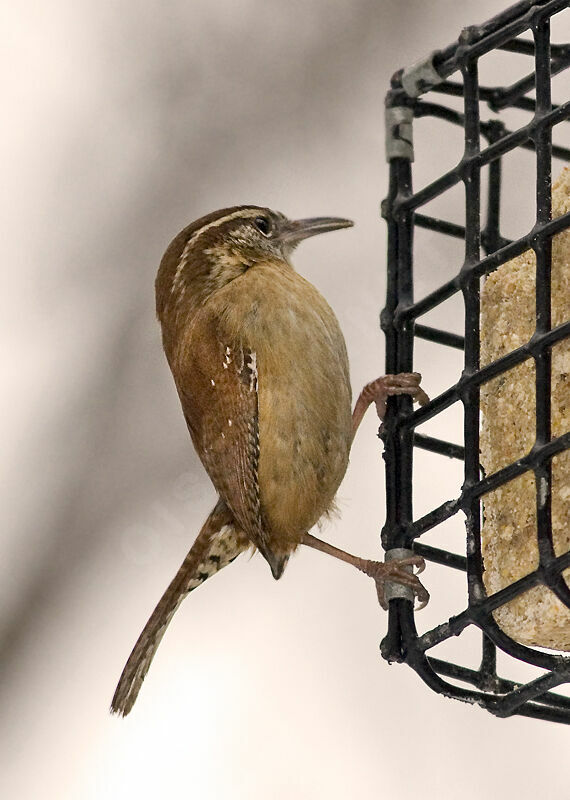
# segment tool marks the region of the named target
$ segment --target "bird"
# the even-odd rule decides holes
[[[311,535],[310,529],[334,510],[334,497],[346,471],[353,437],[368,406],[375,402],[378,415],[383,420],[388,396],[405,393],[423,404],[428,401],[418,372],[383,376],[365,386],[351,413],[351,388],[346,343],[334,312],[319,291],[293,268],[290,257],[297,244],[311,236],[353,226],[352,221],[334,216],[292,220],[280,213],[254,204],[216,210],[186,226],[170,243],[160,263],[155,283],[157,316],[161,326],[163,346],[194,447],[219,497],[181,566],[145,626],[123,670],[111,704],[111,711],[124,716],[130,712],[167,626],[185,596],[248,549],[258,550],[267,562],[274,578],[279,580],[292,553],[303,543],[349,563],[375,579],[381,606],[387,607],[382,588],[387,578],[411,587],[422,605],[430,597],[413,570],[422,571],[424,564],[420,556],[385,563],[358,558]]]

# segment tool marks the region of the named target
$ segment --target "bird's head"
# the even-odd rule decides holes
[[[217,211],[195,221],[178,234],[168,247],[161,262],[156,281],[157,311],[159,316],[167,309],[175,307],[183,297],[199,304],[211,294],[259,263],[270,261],[288,262],[290,254],[300,241],[316,234],[352,226],[351,220],[332,217],[323,217],[295,220],[290,220],[281,213],[259,206],[238,206]]]

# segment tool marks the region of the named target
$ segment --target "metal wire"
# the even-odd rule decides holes
[[[438,693],[482,706],[497,716],[520,715],[570,724],[570,699],[551,690],[570,681],[570,657],[518,644],[499,628],[491,612],[530,588],[544,584],[569,608],[570,591],[561,573],[570,566],[570,552],[556,556],[552,539],[551,508],[551,458],[570,447],[570,432],[552,439],[550,427],[551,377],[551,347],[570,335],[570,321],[551,328],[550,275],[552,236],[570,226],[570,213],[551,220],[551,157],[570,160],[570,149],[552,143],[552,128],[559,123],[570,120],[570,101],[556,107],[551,100],[551,76],[570,68],[570,44],[551,44],[550,27],[557,14],[570,6],[567,0],[544,0],[540,2],[520,2],[480,26],[467,27],[456,42],[419,63],[394,75],[386,103],[391,120],[407,120],[405,148],[387,147],[387,153],[411,152],[410,157],[391,156],[389,193],[381,208],[388,227],[387,301],[380,322],[386,337],[386,372],[412,372],[415,339],[425,339],[443,347],[464,350],[464,369],[460,380],[415,412],[407,397],[392,398],[381,434],[385,445],[387,512],[382,538],[385,549],[410,548],[430,561],[467,574],[467,605],[460,613],[420,636],[416,629],[412,604],[403,598],[390,601],[388,632],[381,644],[381,652],[388,661],[405,661]],[[542,490],[537,506],[537,535],[539,564],[536,570],[491,596],[485,592],[481,546],[482,496],[531,469]],[[528,455],[488,476],[482,476],[479,460],[479,393],[482,384],[529,358],[534,359],[536,379],[536,443]],[[530,248],[536,255],[536,330],[529,342],[481,369],[479,361],[480,278]],[[500,235],[501,159],[517,147],[536,152],[536,223],[528,234],[512,241]],[[461,162],[418,192],[413,192],[410,110],[413,118],[432,117],[463,128],[465,146]],[[464,481],[460,496],[447,501],[416,520],[412,514],[412,472],[414,447],[464,461]],[[455,276],[419,300],[414,300],[413,239],[416,226],[465,241],[464,262]],[[534,60],[528,74],[511,86],[480,86],[478,74],[479,57],[496,49],[518,53]],[[430,649],[473,625],[482,630],[481,664],[477,671],[428,655]],[[464,407],[464,440],[462,445],[417,433],[415,429],[459,400]],[[424,544],[419,537],[461,511],[465,515],[467,532],[465,556]],[[463,296],[465,328],[464,336],[417,322],[418,318],[459,292]],[[465,185],[465,225],[460,225],[419,212],[426,203],[459,183]],[[546,671],[539,678],[522,685],[497,675],[497,649]],[[509,107],[532,111],[532,120],[511,132],[499,118],[481,119],[481,112],[496,114]],[[421,96],[426,93],[463,98],[463,112]],[[485,220],[481,212],[481,169],[489,169]],[[397,141],[401,132],[396,121],[389,132]],[[460,71],[462,81],[446,80]],[[519,37],[529,31],[533,39]]]

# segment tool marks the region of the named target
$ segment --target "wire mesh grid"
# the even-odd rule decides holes
[[[570,67],[570,44],[551,44],[551,26],[556,32],[556,16],[569,7],[568,1],[519,2],[483,25],[465,28],[457,42],[408,69],[395,73],[386,101],[387,155],[390,165],[390,188],[381,210],[388,226],[388,269],[387,302],[380,319],[386,338],[386,373],[411,372],[415,345],[422,339],[446,349],[464,350],[463,370],[458,381],[415,412],[409,398],[392,398],[382,432],[386,465],[387,513],[382,539],[385,549],[408,548],[437,564],[466,573],[467,605],[461,612],[419,635],[412,605],[406,598],[390,601],[388,632],[381,645],[382,654],[388,661],[406,661],[437,693],[478,704],[500,717],[517,714],[570,724],[570,697],[550,690],[570,681],[570,656],[514,642],[496,623],[492,612],[530,588],[544,584],[569,608],[570,592],[561,572],[570,566],[570,552],[555,556],[551,520],[552,458],[570,447],[570,432],[551,437],[551,347],[570,335],[570,320],[551,328],[551,237],[570,226],[570,214],[551,219],[551,158],[570,161],[570,150],[552,141],[553,127],[570,119],[570,102],[552,104],[550,79]],[[484,587],[481,536],[483,495],[530,470],[543,488],[536,509],[539,568],[490,596]],[[536,440],[528,455],[485,477],[480,464],[480,388],[486,382],[530,358],[534,360],[536,381]],[[527,343],[480,368],[480,286],[482,277],[529,249],[536,255],[536,330]],[[501,175],[503,158],[520,147],[534,152],[536,167],[536,217],[528,234],[510,241],[501,231]],[[436,118],[464,130],[464,151],[458,164],[415,193],[412,188],[413,122],[420,117]],[[461,459],[465,463],[461,493],[414,520],[412,490],[413,456],[420,448],[445,459]],[[414,295],[413,234],[423,228],[464,242],[464,259],[454,276],[416,301]],[[497,50],[519,54],[528,61],[528,74],[506,87],[480,85],[478,75],[480,58]],[[476,669],[431,656],[430,649],[472,627],[483,631]],[[435,417],[457,401],[463,405],[463,445],[415,432],[419,425]],[[464,513],[467,535],[464,555],[421,542],[421,537],[460,512]],[[456,294],[464,298],[464,335],[419,323],[418,319]],[[465,225],[419,212],[425,204],[461,183],[465,192]],[[497,655],[540,667],[540,676],[526,683],[498,677]],[[506,108],[527,113],[525,124],[510,131],[503,121]],[[482,212],[482,170],[486,170],[485,216]],[[463,103],[459,111],[450,100]]]

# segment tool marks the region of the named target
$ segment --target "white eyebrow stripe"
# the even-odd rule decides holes
[[[181,274],[187,261],[191,247],[202,234],[211,229],[219,226],[224,223],[240,217],[250,218],[255,217],[263,213],[262,209],[251,209],[249,210],[242,208],[241,210],[230,213],[203,226],[193,233],[186,244],[180,258],[173,280],[172,291],[176,288],[180,280]]]

